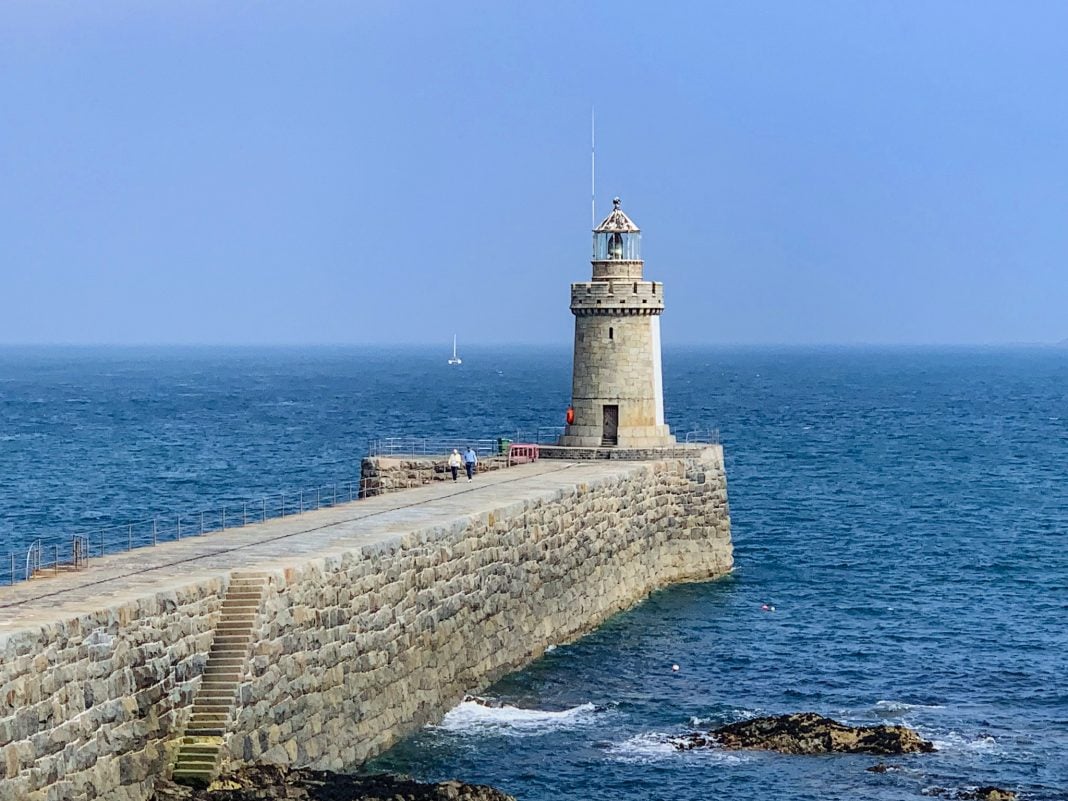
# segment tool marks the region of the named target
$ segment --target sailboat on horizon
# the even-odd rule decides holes
[[[448,361],[448,365],[458,365],[462,364],[462,359],[458,357],[457,352],[457,338],[455,333],[454,335],[452,357]]]

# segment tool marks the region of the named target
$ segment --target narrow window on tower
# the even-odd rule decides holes
[[[614,331],[613,327],[609,327],[609,339],[612,340],[614,339]]]

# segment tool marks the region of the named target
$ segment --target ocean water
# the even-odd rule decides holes
[[[452,777],[495,785],[523,799],[916,799],[942,788],[951,796],[988,783],[1016,790],[1027,799],[1068,799],[1068,350],[869,350],[667,349],[664,360],[667,413],[675,429],[719,427],[726,449],[737,570],[727,579],[666,589],[577,642],[561,644],[531,666],[484,691],[500,708],[466,703],[371,764],[428,779]],[[569,353],[564,349],[472,349],[461,368],[447,368],[443,352],[338,350],[0,351],[0,554],[44,533],[247,496],[354,475],[368,439],[378,434],[431,433],[482,437],[559,423],[569,395]],[[936,742],[937,753],[882,760],[895,769],[872,774],[873,756],[796,757],[764,753],[673,751],[667,738],[752,716],[810,710],[855,723],[905,722]]]

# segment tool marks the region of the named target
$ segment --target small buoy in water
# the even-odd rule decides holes
[[[673,672],[677,672],[680,670],[680,666],[677,664],[673,664],[672,666],[672,670]]]
[[[773,612],[775,611],[775,607],[766,603],[765,603],[760,607],[764,611]]]

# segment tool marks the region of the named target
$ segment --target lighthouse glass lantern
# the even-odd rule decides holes
[[[637,261],[641,259],[641,250],[640,246],[641,234],[637,226],[622,212],[620,198],[613,199],[614,211],[593,231],[593,261]]]

